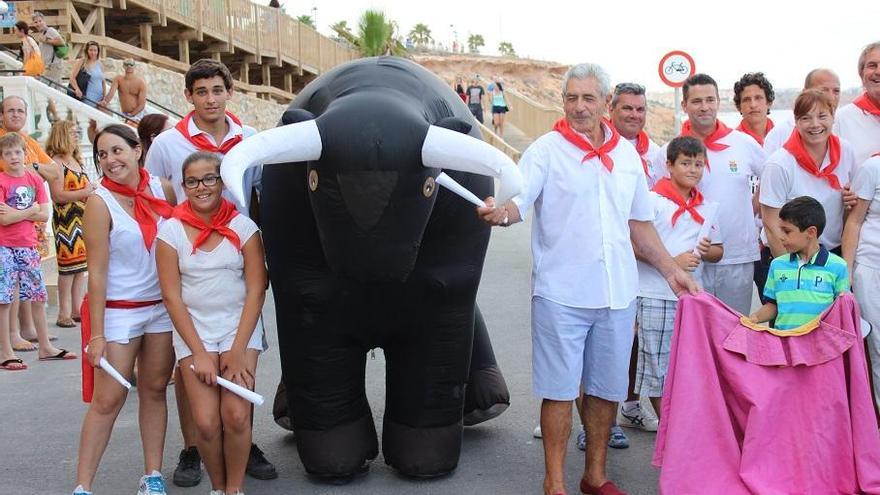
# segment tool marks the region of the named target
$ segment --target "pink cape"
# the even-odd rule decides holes
[[[823,314],[818,327],[801,336],[779,337],[765,331],[756,331],[740,324],[739,315],[712,296],[704,293],[679,300],[653,464],[661,469],[659,489],[661,494],[763,494],[880,494],[880,437],[873,407],[856,302],[850,294],[844,294]]]

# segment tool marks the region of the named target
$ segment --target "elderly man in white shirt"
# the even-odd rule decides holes
[[[854,150],[856,163],[860,165],[873,155],[880,152],[880,40],[865,46],[859,57],[858,64],[859,74],[864,92],[849,104],[840,109],[835,117],[835,124],[834,133],[844,140],[848,141]]]
[[[532,231],[533,271],[532,318],[533,364],[533,389],[542,400],[541,414],[545,459],[544,494],[551,495],[566,494],[563,471],[567,440],[571,430],[571,406],[583,386],[587,436],[586,463],[580,486],[582,493],[608,495],[624,493],[605,477],[606,447],[617,404],[627,396],[629,362],[638,283],[636,256],[656,266],[676,293],[699,290],[695,282],[670,258],[652,225],[646,178],[637,150],[602,117],[610,98],[609,75],[598,65],[582,64],[571,67],[563,80],[563,105],[566,117],[557,122],[552,131],[539,138],[526,150],[519,164],[527,185],[523,193],[505,204],[496,206],[493,197],[486,198],[487,207],[476,210],[488,224],[505,226],[521,221],[532,204],[536,208]]]

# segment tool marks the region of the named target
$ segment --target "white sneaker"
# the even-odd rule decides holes
[[[143,476],[140,480],[137,495],[167,495],[164,479],[160,473],[154,470],[151,474]]]
[[[657,431],[658,427],[658,420],[649,416],[643,411],[638,403],[634,408],[627,408],[625,405],[620,407],[617,416],[617,421],[620,426],[631,428],[637,428],[644,431],[653,432]]]
[[[73,491],[73,495],[92,495],[92,492],[85,490],[82,485],[78,485]]]
[[[536,426],[533,432],[533,437],[538,439],[542,438],[542,434],[541,427],[539,424],[538,426]]]
[[[209,493],[209,495],[226,495],[224,491],[222,490],[211,490]]]

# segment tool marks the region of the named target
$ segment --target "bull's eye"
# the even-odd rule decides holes
[[[430,198],[432,195],[436,187],[435,179],[430,176],[426,178],[423,187],[423,191],[422,189],[423,194],[426,198]]]
[[[312,192],[316,191],[319,182],[318,178],[318,174],[316,170],[312,169],[309,173],[308,180],[309,187]]]

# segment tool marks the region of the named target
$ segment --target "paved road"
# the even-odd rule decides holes
[[[254,438],[280,470],[280,479],[269,481],[247,480],[247,495],[290,494],[540,494],[543,465],[542,443],[531,436],[538,414],[538,401],[531,396],[530,369],[529,289],[530,263],[528,226],[519,225],[506,229],[495,229],[490,247],[478,299],[491,333],[496,352],[512,395],[512,407],[497,419],[466,431],[460,466],[453,475],[430,481],[414,481],[398,476],[383,463],[381,455],[373,464],[369,474],[341,487],[320,484],[308,479],[299,461],[293,437],[274,425],[268,404],[257,409]],[[31,367],[27,372],[0,372],[0,494],[69,494],[73,487],[79,430],[86,407],[80,400],[79,361],[38,363],[34,352],[20,355]],[[143,468],[137,424],[137,397],[132,393],[119,418],[94,486],[96,495],[135,494],[137,480]],[[631,449],[609,452],[610,476],[632,494],[655,494],[657,472],[650,464],[654,434],[631,431]],[[375,360],[367,360],[367,388],[379,430],[383,412],[384,368],[380,351]],[[276,347],[265,354],[259,366],[257,390],[271,400],[280,372]],[[173,393],[169,390],[169,427],[163,472],[169,479],[181,445]],[[570,493],[575,493],[584,458],[571,441],[566,469]],[[50,328],[61,337],[59,344],[72,350],[78,347],[79,329]],[[206,475],[200,487],[185,489],[169,486],[169,494],[204,494],[210,490]],[[270,329],[274,328],[273,305],[269,301],[264,312]]]

